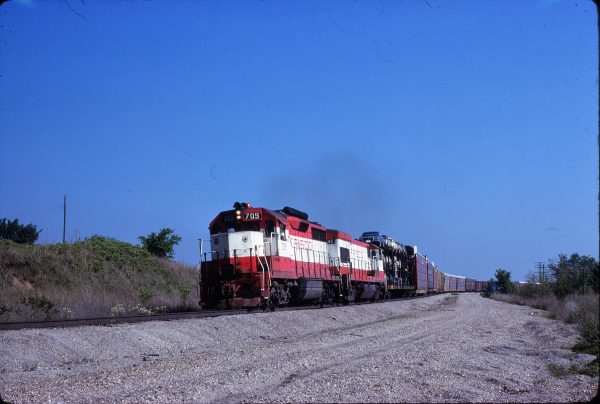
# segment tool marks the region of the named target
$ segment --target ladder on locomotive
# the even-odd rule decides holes
[[[265,269],[266,269],[268,280],[268,288],[270,292],[272,281],[271,276],[271,272],[268,261],[266,255],[266,243],[261,246],[257,245],[254,246],[256,259],[261,267],[262,271],[261,282],[261,292],[265,291]],[[264,265],[259,252],[262,248],[262,257],[264,260]]]

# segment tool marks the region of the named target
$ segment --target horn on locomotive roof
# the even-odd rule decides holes
[[[245,202],[236,202],[233,204],[233,208],[237,210],[246,209],[244,208],[249,208],[251,207],[249,203]]]
[[[308,220],[308,214],[304,212],[298,210],[287,206],[285,206],[282,211],[284,213],[290,216],[298,217],[299,218],[304,220]]]

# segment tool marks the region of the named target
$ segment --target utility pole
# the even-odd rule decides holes
[[[546,269],[545,263],[541,262],[536,262],[535,265],[538,271],[538,278],[541,285],[543,279],[545,279],[545,267]]]
[[[66,243],[66,215],[67,203],[66,194],[64,195],[63,214],[63,244]]]
[[[544,281],[544,283],[546,279],[545,272],[546,267],[545,264],[542,264],[542,278]]]

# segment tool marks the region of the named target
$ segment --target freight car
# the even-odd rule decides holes
[[[444,291],[448,292],[465,292],[465,287],[466,281],[465,283],[466,278],[465,277],[449,274],[445,274],[446,280]]]
[[[381,234],[376,231],[362,233],[359,240],[376,246],[380,248],[383,259],[384,272],[386,273],[387,288],[390,296],[394,297],[406,295],[422,295],[430,293],[443,292],[443,274],[434,263],[425,256],[418,253],[416,246],[409,246],[401,244],[393,239]]]
[[[424,257],[418,254],[416,246],[410,246],[401,244],[390,238],[375,231],[363,233],[358,240],[378,247],[383,260],[383,268],[387,285],[388,294],[393,297],[405,295],[410,295],[418,293],[426,293],[426,274]]]
[[[418,252],[416,246],[404,245],[378,232],[366,232],[357,240],[342,231],[327,228],[316,222],[308,220],[308,214],[289,207],[278,210],[252,207],[248,204],[235,202],[234,209],[220,212],[210,224],[210,251],[201,252],[202,259],[200,271],[200,305],[205,308],[269,307],[305,303],[336,304],[363,301],[375,301],[392,296],[411,295],[465,290],[465,278],[444,273],[427,257]]]
[[[487,290],[487,288],[488,282],[484,281],[480,281],[468,278],[465,281],[465,291],[468,292],[482,292],[486,290]]]

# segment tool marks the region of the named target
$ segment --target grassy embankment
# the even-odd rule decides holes
[[[549,369],[554,376],[561,377],[569,372],[586,374],[590,376],[599,376],[599,365],[598,361],[600,338],[599,318],[600,314],[599,303],[599,295],[595,292],[585,294],[572,294],[560,299],[552,294],[527,296],[516,294],[494,294],[490,296],[494,299],[514,304],[525,305],[547,311],[549,318],[563,321],[576,326],[581,336],[581,340],[572,347],[574,352],[595,355],[597,358],[584,367],[573,367],[567,370],[553,364],[549,364]]]
[[[7,241],[0,241],[0,322],[33,320],[83,318],[180,311],[198,308],[195,268],[154,257],[138,246],[103,237],[95,236],[89,239],[71,244],[39,245],[22,245]]]

